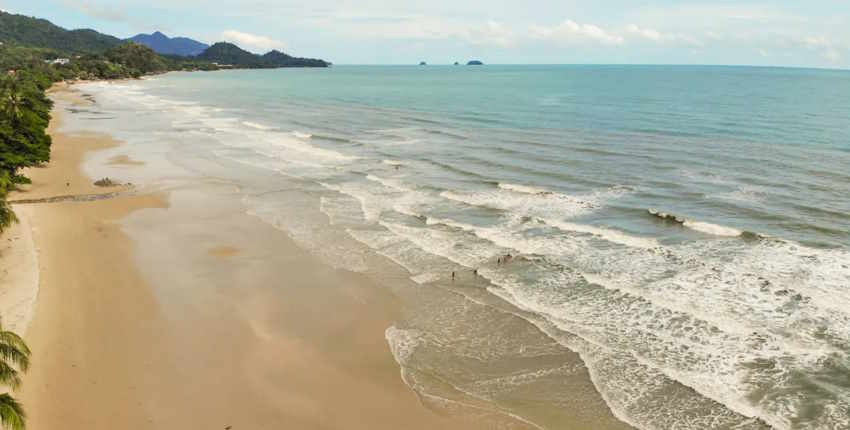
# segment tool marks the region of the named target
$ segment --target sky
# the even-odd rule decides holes
[[[421,61],[439,65],[476,58],[490,64],[714,64],[850,68],[850,0],[774,0],[770,1],[686,0],[431,0],[414,2],[399,0],[312,0],[308,1],[271,0],[0,0],[0,10],[45,18],[65,28],[91,28],[120,37],[159,30],[170,36],[186,36],[208,43],[227,40],[259,54],[275,48],[297,56],[319,57],[340,64],[415,64]]]

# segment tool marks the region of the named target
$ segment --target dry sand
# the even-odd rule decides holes
[[[12,234],[24,235],[29,225],[37,255],[40,286],[33,319],[25,336],[33,352],[33,363],[18,394],[29,414],[29,430],[82,429],[428,429],[476,428],[458,417],[441,416],[424,407],[403,382],[384,339],[384,330],[393,323],[398,307],[394,296],[365,278],[325,266],[293,244],[286,235],[243,214],[223,209],[201,220],[191,210],[181,211],[178,197],[134,191],[105,200],[17,205],[26,220]],[[28,199],[60,195],[102,193],[79,169],[87,152],[116,146],[117,142],[102,134],[66,135],[56,131],[62,112],[55,112],[51,130],[54,142],[50,166],[28,171],[34,185],[13,198]],[[131,240],[121,222],[133,213],[135,233],[161,242],[160,252],[140,254],[140,245]],[[59,89],[53,97],[75,97],[72,91]]]
[[[20,222],[13,225],[0,236],[0,313],[3,329],[12,331],[20,335],[24,335],[30,322],[38,292],[39,278],[36,252],[32,237],[27,208],[20,208],[16,211]]]

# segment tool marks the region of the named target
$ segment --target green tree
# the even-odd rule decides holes
[[[46,131],[50,118],[51,101],[46,97],[44,92],[52,79],[35,71],[23,71],[12,75],[0,76],[0,232],[8,227],[15,219],[14,215],[5,199],[7,195],[17,184],[28,183],[28,179],[19,173],[20,169],[41,164],[49,160],[51,139]]]
[[[29,366],[30,351],[23,340],[15,333],[3,330],[0,325],[0,383],[14,390],[20,386],[21,382],[20,373],[26,371]],[[0,425],[7,429],[14,430],[25,430],[26,416],[20,403],[9,393],[0,394]]]

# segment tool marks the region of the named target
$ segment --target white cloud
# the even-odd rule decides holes
[[[828,48],[832,46],[832,42],[824,36],[809,36],[804,38],[804,43],[807,47],[814,48]]]
[[[637,37],[637,38],[654,42],[659,43],[678,44],[693,47],[702,47],[704,44],[698,39],[692,36],[676,33],[665,33],[652,28],[641,27],[637,25],[633,24],[626,27],[626,33]]]
[[[257,53],[264,53],[274,49],[283,50],[284,46],[283,42],[265,36],[242,32],[235,30],[227,30],[221,33],[220,37],[225,41],[233,43],[247,50]]]
[[[658,31],[654,29],[648,28],[642,28],[633,24],[628,26],[626,30],[630,33],[649,40],[658,42],[663,41],[665,37]]]
[[[830,63],[839,63],[844,58],[839,50],[844,47],[842,43],[835,42],[833,39],[823,36],[808,36],[803,38],[802,39],[802,45],[810,50],[819,51],[821,56]]]
[[[572,20],[566,20],[557,25],[548,27],[547,26],[533,25],[530,28],[530,33],[533,38],[543,40],[549,40],[562,43],[573,43],[592,42],[607,45],[621,45],[624,41],[623,37],[609,32],[600,27],[590,24],[580,24]]]

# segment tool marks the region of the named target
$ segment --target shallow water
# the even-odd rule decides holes
[[[86,84],[78,88],[97,97],[97,108],[77,110],[69,127],[104,127],[129,143],[122,151],[144,161],[166,160],[181,168],[156,175],[178,181],[184,177],[225,177],[238,183],[245,211],[287,232],[300,244],[328,263],[345,270],[383,274],[387,260],[402,268],[419,289],[408,317],[386,331],[387,340],[409,386],[435,407],[462,408],[527,427],[557,428],[556,410],[567,407],[572,394],[569,377],[579,371],[568,351],[578,352],[600,394],[616,417],[639,428],[850,428],[850,153],[850,72],[724,67],[519,66],[493,67],[339,67],[323,70],[278,70],[172,74],[136,82]],[[144,184],[148,178],[116,169],[121,178]]]

